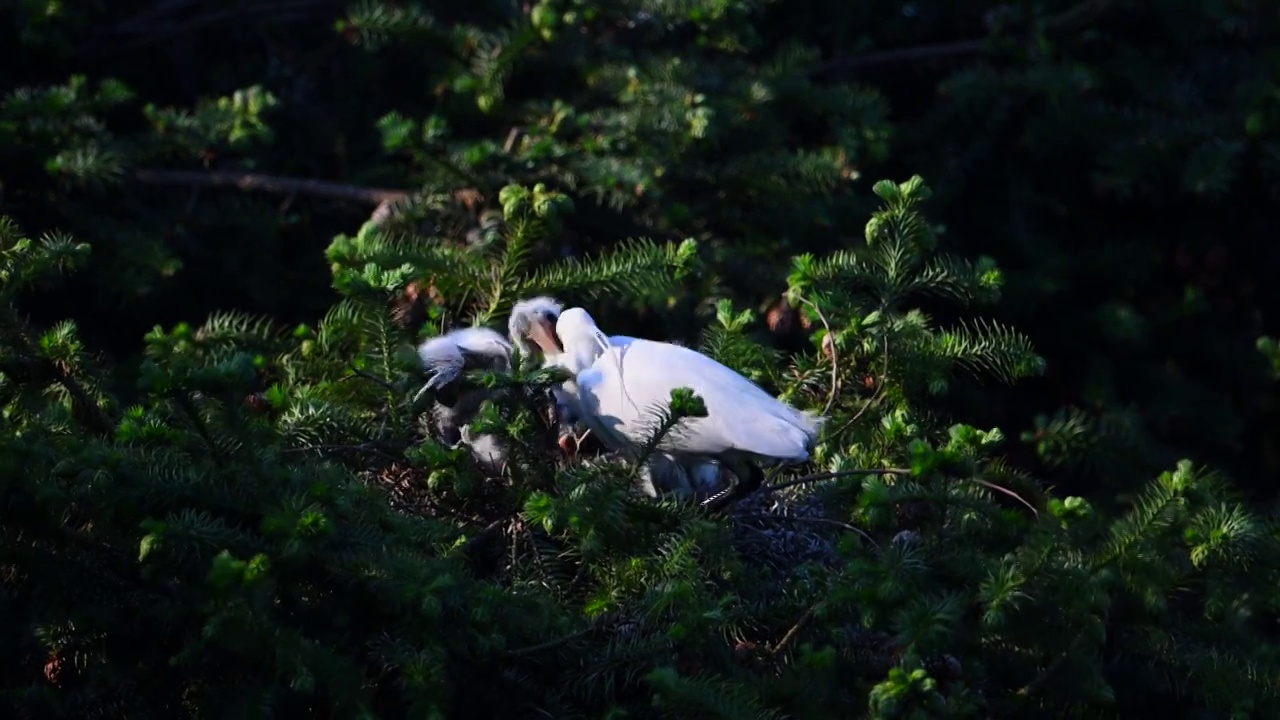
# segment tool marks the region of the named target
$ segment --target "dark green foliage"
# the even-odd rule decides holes
[[[527,278],[541,292],[627,270],[619,289],[638,299],[693,260],[694,244],[535,270],[512,258],[513,248],[545,246],[548,227],[525,222],[524,189],[510,186],[491,261],[482,253],[450,272],[434,263],[441,241],[409,235],[391,245],[371,227],[331,248],[337,285],[349,295],[316,326],[284,332],[270,322],[233,314],[149,334],[138,403],[124,408],[97,393],[97,374],[67,325],[41,333],[5,309],[4,561],[7,614],[15,620],[3,659],[9,708],[20,716],[233,716],[572,717],[980,717],[1103,712],[1171,698],[1215,712],[1276,712],[1274,645],[1257,641],[1280,551],[1272,524],[1238,504],[1221,481],[1185,462],[1156,480],[1119,517],[1106,517],[1081,498],[1048,496],[996,454],[1004,435],[933,419],[926,403],[962,371],[1012,381],[1040,371],[1042,362],[1018,332],[979,320],[940,328],[910,302],[916,291],[982,304],[997,297],[1002,277],[990,260],[971,265],[940,251],[920,208],[929,191],[919,178],[874,187],[883,204],[867,225],[866,239],[828,257],[798,256],[786,294],[839,332],[788,358],[764,351],[744,334],[755,319],[724,301],[708,338],[722,357],[803,407],[829,406],[830,426],[814,456],[827,475],[780,476],[764,492],[792,505],[817,501],[818,515],[751,514],[750,501],[724,519],[673,501],[653,503],[632,494],[625,466],[556,461],[528,388],[551,378],[516,371],[480,431],[506,433],[524,452],[507,477],[484,479],[464,455],[420,434],[412,334],[393,326],[385,299],[396,283],[435,278],[467,301],[443,303],[446,317],[496,318],[503,298],[468,277]],[[84,257],[85,247],[55,237],[32,243],[9,222],[5,232],[8,296]],[[832,530],[809,538],[827,549],[805,555],[776,528],[808,523]],[[874,391],[855,382],[864,372],[876,377]]]
[[[0,712],[17,717],[531,717],[581,718],[1277,717],[1277,531],[1264,469],[1279,469],[1271,207],[1277,182],[1276,13],[1260,2],[829,3],[685,0],[490,2],[17,2],[0,14],[0,594]],[[473,376],[499,391],[473,428],[512,440],[510,472],[486,478],[466,453],[428,438],[415,343],[460,325],[502,326],[513,301],[541,292],[588,307],[607,330],[694,344],[792,403],[830,416],[811,465],[771,474],[768,487],[722,513],[634,495],[635,468],[610,459],[563,459],[544,414],[548,370]],[[677,392],[670,419],[697,412],[695,399]]]

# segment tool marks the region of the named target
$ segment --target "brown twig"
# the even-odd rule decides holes
[[[390,393],[395,394],[399,392],[396,387],[389,382],[370,373],[356,367],[353,361],[349,360],[347,362],[348,367],[354,375],[378,384]]]
[[[836,431],[830,434],[831,437],[837,437],[863,417],[872,407],[876,406],[883,397],[884,390],[887,385],[888,365],[888,338],[887,333],[883,339],[884,351],[883,368],[876,391],[854,415]]]
[[[835,401],[840,388],[839,375],[839,357],[836,345],[837,341],[825,316],[817,304],[802,296],[796,295],[798,300],[812,308],[826,332],[826,339],[830,340],[832,371],[831,386],[826,404],[822,412],[823,417],[829,412]]]
[[[815,74],[832,71],[845,71],[904,62],[910,62],[976,55],[983,53],[991,36],[956,41],[870,52],[846,58],[837,58],[812,68],[808,73]],[[1043,30],[1045,34],[1065,32],[1083,26],[1110,7],[1114,0],[1085,0],[1045,21]]]
[[[1024,697],[1033,694],[1058,672],[1065,663],[1069,657],[1071,653],[1064,653],[1059,656],[1051,663],[1029,683],[1015,692],[1015,695]]]
[[[503,148],[504,152],[509,154],[512,153],[516,145],[524,134],[523,128],[516,126],[511,128],[504,143]]]
[[[821,605],[821,601],[809,607],[777,643],[770,649],[770,653],[776,656],[795,638],[800,631],[814,616]]]
[[[910,469],[894,468],[869,468],[813,474],[774,485],[763,487],[757,492],[764,493],[774,492],[789,487],[836,478],[872,475],[906,476],[911,474]]]
[[[395,189],[371,188],[318,180],[294,178],[253,173],[218,171],[205,172],[146,169],[134,170],[134,178],[141,183],[172,186],[219,187],[235,188],[245,191],[255,191],[287,195],[293,194],[349,201],[377,205],[408,199],[410,195],[408,191]]]
[[[1033,514],[1038,518],[1039,514],[1035,507],[1015,492],[1002,486],[980,478],[971,478],[971,480],[988,488],[1004,494],[1017,500],[1032,511]]]
[[[795,516],[763,514],[746,514],[744,515],[736,515],[734,519],[753,520],[783,520],[802,524],[806,523],[810,524],[827,525],[853,532],[868,542],[879,551],[879,544],[865,531],[849,523],[827,518],[822,518]]]

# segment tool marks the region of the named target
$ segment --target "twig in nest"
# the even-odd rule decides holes
[[[782,652],[787,646],[813,617],[822,603],[818,603],[809,607],[776,644],[770,649],[770,653],[775,656]]]
[[[804,523],[822,525],[827,525],[853,532],[871,544],[877,551],[881,549],[877,542],[865,531],[849,523],[827,518],[821,518],[763,514],[752,514],[748,515],[738,515],[734,517],[740,519],[763,520],[783,520],[798,523]]]
[[[796,295],[798,300],[812,308],[826,331],[826,337],[830,342],[832,370],[831,386],[827,402],[822,412],[824,416],[829,412],[835,401],[839,391],[839,357],[836,345],[836,339],[824,314],[817,304],[802,296]]]
[[[757,492],[764,493],[773,492],[798,485],[838,478],[871,475],[882,475],[905,476],[912,474],[909,469],[895,468],[867,468],[859,469],[812,474],[774,485],[763,487]]]
[[[256,191],[287,195],[300,195],[358,202],[375,206],[409,198],[409,192],[404,190],[380,188],[371,188],[311,179],[294,178],[253,173],[218,171],[205,172],[145,169],[139,169],[134,172],[134,178],[139,182],[156,185],[235,188],[245,191]]]

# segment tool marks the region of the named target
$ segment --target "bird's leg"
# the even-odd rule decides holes
[[[730,486],[714,494],[703,501],[702,505],[714,511],[722,509],[734,501],[754,492],[762,486],[765,480],[764,473],[755,464],[744,458],[725,458],[722,462],[724,466],[728,468],[733,476]]]

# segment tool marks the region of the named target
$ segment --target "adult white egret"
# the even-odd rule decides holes
[[[507,450],[504,438],[491,434],[472,434],[469,425],[478,413],[482,403],[493,394],[488,388],[468,386],[463,375],[468,370],[485,369],[499,371],[510,369],[511,346],[499,333],[484,327],[470,327],[456,330],[425,342],[418,347],[418,353],[428,377],[425,389],[435,391],[431,418],[442,441],[452,446],[463,444],[469,447],[475,460],[490,473],[499,474],[506,462]]]
[[[595,358],[582,353],[567,353],[556,332],[563,305],[550,296],[540,296],[514,303],[508,325],[510,341],[525,354],[534,353],[534,345],[542,353],[544,366],[558,365],[567,369],[576,376],[553,389],[562,430],[559,443],[568,455],[574,453],[591,428],[577,412],[577,394],[576,375],[590,365]],[[643,493],[651,497],[669,494],[678,497],[691,497],[700,492],[705,495],[718,491],[720,473],[717,463],[703,458],[679,458],[655,451],[641,469],[640,486]],[[607,338],[612,345],[623,346],[635,340],[631,337],[618,335]]]
[[[571,405],[575,413],[609,446],[634,452],[650,440],[654,431],[654,412],[669,403],[671,390],[687,386],[703,399],[708,415],[700,418],[685,418],[657,444],[657,450],[668,454],[686,466],[707,457],[717,457],[738,479],[737,486],[706,501],[710,505],[758,488],[765,478],[757,463],[806,462],[825,418],[786,405],[743,376],[711,358],[686,347],[643,339],[606,337],[585,309],[573,308],[561,312],[555,329],[564,355],[572,358],[565,366],[578,369]]]

